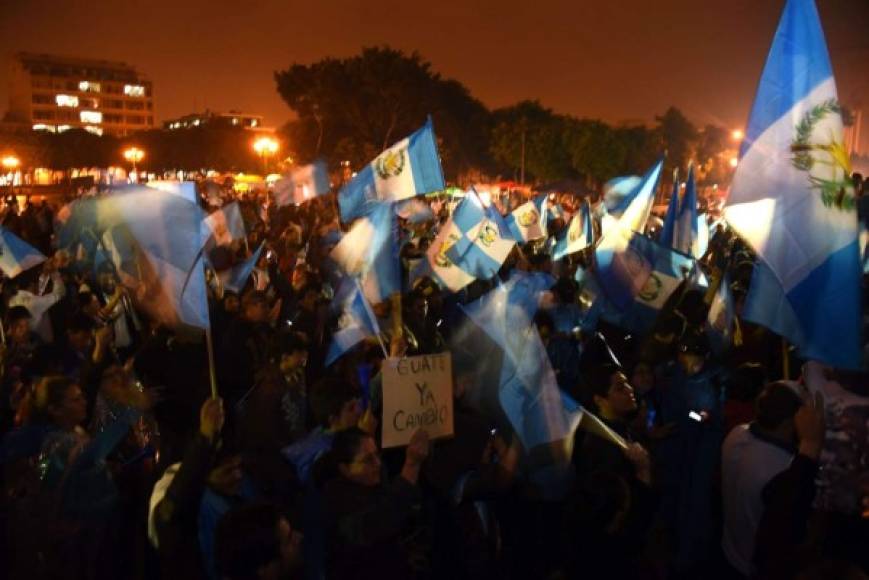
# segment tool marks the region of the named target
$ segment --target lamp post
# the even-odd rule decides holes
[[[267,175],[267,163],[268,157],[275,154],[279,148],[279,144],[275,139],[268,137],[259,137],[253,144],[253,149],[261,156],[263,165],[263,175]]]
[[[123,151],[123,155],[126,160],[132,164],[132,173],[137,176],[137,164],[145,157],[144,151],[136,147],[129,147]]]
[[[0,162],[7,173],[12,175],[12,178],[10,182],[10,190],[14,195],[15,187],[15,172],[21,164],[19,158],[14,155],[5,155]]]

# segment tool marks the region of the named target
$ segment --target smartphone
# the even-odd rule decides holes
[[[267,260],[271,261],[272,260],[274,256],[274,252],[272,250],[268,250],[270,251],[267,251],[266,256]]]
[[[689,415],[688,413],[689,418],[697,422],[703,422],[704,418],[703,414],[699,412],[695,411],[689,411]]]
[[[497,428],[494,428],[490,430],[490,436],[494,438],[495,437],[497,436],[498,432]]]

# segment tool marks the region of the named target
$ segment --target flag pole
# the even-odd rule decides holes
[[[218,399],[218,394],[216,372],[212,334],[210,319],[205,329],[206,345],[208,359],[211,397],[213,399]],[[207,279],[207,266],[204,259],[203,262],[203,276]],[[207,286],[206,288],[206,301],[207,299]]]
[[[218,395],[214,355],[212,335],[210,324],[205,330],[206,343],[209,367],[210,383],[211,398],[216,399]]]
[[[402,308],[401,293],[396,291],[391,297],[392,312],[393,332],[393,338],[401,338],[403,335],[403,328],[401,306]]]
[[[790,380],[790,361],[789,346],[787,342],[786,338],[782,337],[781,340],[782,356],[783,372],[783,376],[784,380]]]

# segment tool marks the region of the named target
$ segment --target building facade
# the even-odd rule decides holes
[[[226,112],[218,112],[207,110],[201,113],[195,113],[162,122],[165,130],[176,130],[195,127],[210,124],[218,124],[228,126],[235,126],[254,131],[271,131],[273,129],[263,128],[263,115],[248,114],[233,110]]]
[[[13,56],[10,69],[10,93],[9,118],[18,122],[31,124],[32,129],[59,132],[75,128],[101,135],[109,134],[123,137],[135,132],[152,129],[154,125],[153,87],[151,82],[133,67],[125,63],[28,53],[18,53]]]

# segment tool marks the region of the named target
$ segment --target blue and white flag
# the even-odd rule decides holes
[[[401,291],[401,285],[397,222],[392,203],[378,202],[371,207],[368,215],[356,221],[351,229],[335,247],[330,255],[345,273],[359,279],[366,298],[369,302],[375,304],[385,301],[391,294]]]
[[[312,164],[301,166],[291,171],[289,175],[275,182],[274,189],[274,197],[276,206],[280,207],[292,204],[297,205],[314,198],[329,193],[330,189],[330,184],[326,165],[324,161],[317,161]]]
[[[262,242],[255,252],[242,262],[225,271],[219,273],[219,277],[225,289],[240,295],[244,288],[261,255],[265,242]]]
[[[677,216],[679,212],[680,196],[680,186],[678,176],[678,169],[675,169],[673,177],[673,188],[670,200],[669,200],[667,212],[665,216],[661,233],[659,240],[662,244],[668,247],[673,247],[674,233]]]
[[[680,253],[640,234],[634,234],[626,251],[632,255],[631,261],[638,265],[635,271],[643,273],[644,282],[636,294],[632,303],[627,309],[619,309],[605,306],[601,311],[601,317],[605,320],[633,332],[644,333],[650,331],[661,310],[673,294],[684,281],[696,276],[697,269],[695,260],[691,257]]]
[[[631,202],[623,212],[620,218],[604,233],[595,250],[595,274],[602,291],[610,302],[621,310],[625,310],[631,306],[636,296],[644,287],[651,272],[650,262],[639,259],[635,251],[630,251],[629,245],[634,236],[634,232],[642,232],[650,213],[663,163],[662,157],[646,174],[637,189],[631,196]]]
[[[474,281],[475,277],[456,265],[449,257],[450,250],[457,243],[466,243],[462,227],[473,227],[473,220],[464,218],[465,214],[474,214],[474,210],[462,210],[466,206],[472,204],[469,197],[465,197],[458,205],[450,218],[441,228],[436,238],[430,245],[426,255],[428,260],[424,261],[413,275],[416,277],[431,274],[441,286],[452,292],[457,292]],[[461,223],[456,222],[457,217],[461,219]]]
[[[349,292],[342,292],[336,295],[336,300],[340,297],[342,302],[341,307],[343,313],[339,321],[339,330],[333,334],[331,344],[325,360],[325,366],[329,366],[336,360],[366,338],[380,335],[380,329],[377,319],[362,292],[357,280],[348,279],[345,281],[350,281],[350,287]]]
[[[224,245],[229,245],[235,240],[240,239],[244,239],[246,235],[243,221],[239,207],[237,202],[233,202],[214,212],[204,219],[202,225],[203,238],[207,240],[212,235],[217,246]]]
[[[495,276],[515,245],[504,219],[493,206],[487,205],[477,196],[476,191],[467,196],[453,214],[453,222],[462,233],[461,238],[447,250],[447,258],[465,272],[476,278],[487,280]]]
[[[506,218],[506,222],[513,238],[518,242],[528,242],[546,237],[546,209],[547,201],[544,196],[539,205],[535,199],[522,205],[515,210]]]
[[[0,269],[9,279],[14,278],[22,272],[42,263],[48,259],[43,254],[7,229],[0,227]]]
[[[706,323],[706,333],[710,340],[710,344],[715,352],[721,354],[729,347],[733,339],[735,319],[735,312],[734,303],[728,276],[724,275],[720,282],[720,286],[716,293],[709,310]]]
[[[462,308],[468,317],[490,337],[503,352],[497,395],[499,405],[520,438],[524,447],[529,450],[539,445],[566,439],[570,436],[575,425],[570,413],[565,408],[549,358],[531,317],[510,298],[511,290],[506,285],[497,287],[478,300]]]
[[[798,347],[801,355],[840,368],[861,367],[861,276],[856,205],[851,176],[851,165],[844,146],[841,110],[819,15],[813,0],[788,0],[768,56],[750,118],[725,212],[726,220],[759,255],[742,317],[772,329]]]
[[[674,225],[672,247],[681,253],[691,255],[698,259],[702,257],[705,250],[701,254],[700,232],[698,225],[697,196],[693,165],[689,166],[686,189],[679,206],[679,211]],[[703,230],[709,234],[705,224]]]
[[[372,202],[383,201],[396,201],[427,193],[444,189],[445,185],[430,116],[423,127],[383,152],[375,159],[367,165],[349,182],[339,192],[338,198],[342,222],[347,223],[358,217],[365,215],[372,207]]]
[[[604,185],[603,201],[607,214],[617,218],[621,216],[624,212],[631,204],[640,191],[643,180],[640,176],[624,176],[613,178]]]
[[[594,236],[590,209],[587,199],[581,207],[580,212],[573,216],[567,230],[564,234],[556,243],[553,254],[553,259],[557,261],[570,254],[573,254],[593,245],[594,241]]]

